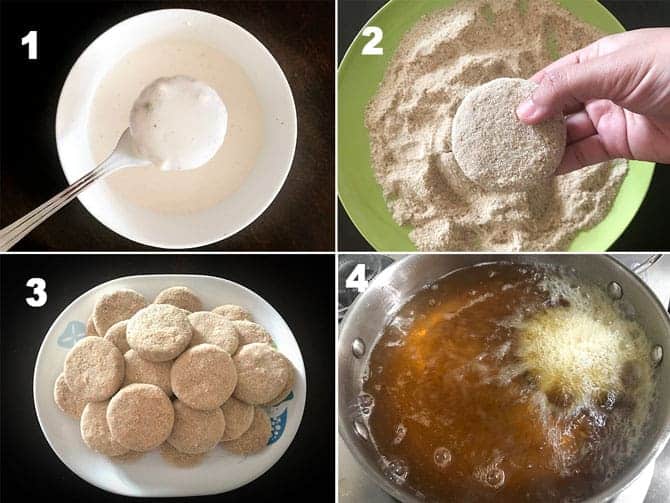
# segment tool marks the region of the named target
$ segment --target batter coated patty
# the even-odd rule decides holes
[[[226,425],[223,413],[220,408],[209,411],[195,410],[179,400],[174,400],[173,405],[175,412],[175,422],[170,436],[166,441],[179,451],[188,454],[198,454],[206,452],[214,448],[222,438]]]
[[[190,345],[193,346],[204,343],[208,343],[216,345],[220,347],[230,354],[234,354],[238,347],[238,333],[235,327],[231,321],[223,317],[212,312],[205,312],[204,311],[191,313],[188,317],[189,322],[191,323],[193,334]]]
[[[456,161],[465,175],[486,190],[511,192],[527,190],[548,179],[555,171],[564,156],[566,142],[566,126],[563,117],[556,117],[537,125],[527,125],[521,122],[516,115],[516,108],[523,101],[531,96],[537,85],[531,81],[515,78],[499,78],[475,88],[462,101],[454,117],[452,128],[452,148]]]
[[[108,456],[119,456],[127,453],[130,450],[113,440],[106,417],[106,412],[108,407],[109,401],[102,402],[92,402],[87,404],[82,414],[80,424],[80,430],[82,438],[87,446],[95,451]]]
[[[290,378],[291,367],[286,357],[265,343],[252,343],[242,347],[233,358],[237,370],[238,380],[234,395],[238,399],[250,404],[265,404],[274,400],[285,388]]]
[[[125,447],[135,451],[145,452],[159,446],[167,439],[172,430],[174,422],[174,411],[172,403],[168,397],[159,387],[149,384],[131,384],[121,389],[110,401],[107,411],[107,420],[113,439]]]
[[[180,308],[190,312],[202,311],[202,302],[192,290],[186,287],[180,286],[175,286],[162,291],[159,293],[154,302],[156,304],[169,304]]]
[[[235,440],[221,442],[223,448],[233,453],[240,455],[245,455],[252,454],[261,450],[266,447],[270,438],[272,433],[271,422],[270,418],[264,410],[255,406],[253,421],[249,429]]]
[[[170,374],[172,390],[177,397],[190,407],[200,410],[211,410],[219,408],[231,395],[237,383],[237,375],[235,366],[229,354],[219,347],[211,344],[200,344],[187,350],[174,361]]]
[[[107,400],[120,388],[124,377],[124,360],[119,350],[110,342],[100,337],[83,337],[70,351],[66,357],[64,367],[64,378],[69,388],[77,397],[88,402],[93,402]]]
[[[229,320],[234,321],[240,321],[245,320],[252,321],[252,317],[250,313],[245,309],[240,306],[232,304],[226,304],[217,307],[212,310],[213,313],[218,314],[224,317]]]
[[[143,295],[131,289],[120,289],[118,290],[101,295],[96,302],[92,316],[96,331],[98,335],[104,336],[109,328],[116,323],[128,319],[148,304]]]
[[[188,312],[184,310],[168,304],[152,304],[139,311],[129,320],[126,330],[126,338],[129,346],[137,352],[143,358],[150,361],[161,362],[174,359],[188,346],[192,337],[192,329],[188,319]]]

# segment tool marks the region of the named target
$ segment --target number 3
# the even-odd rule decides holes
[[[365,45],[362,51],[362,55],[383,55],[383,47],[376,47],[383,40],[383,32],[381,28],[374,26],[369,26],[364,28],[362,32],[362,36],[367,37],[372,37]]]
[[[33,289],[33,293],[34,297],[26,297],[27,304],[31,307],[41,307],[45,305],[47,301],[46,284],[45,280],[41,278],[32,278],[27,281],[26,286]]]

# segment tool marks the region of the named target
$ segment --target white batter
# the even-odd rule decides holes
[[[165,171],[197,169],[212,159],[224,141],[227,123],[227,111],[225,105],[215,91],[204,83],[185,76],[176,76],[157,79],[145,88],[135,102],[130,115],[130,131],[136,147],[141,154]]]
[[[176,39],[167,39],[141,47],[123,57],[102,79],[91,106],[88,127],[90,144],[94,160],[98,163],[105,159],[114,148],[123,131],[128,128],[130,113],[134,103],[144,88],[159,78],[180,75],[186,75],[209,85],[225,104],[228,112],[225,140],[212,159],[198,169],[161,171],[159,166],[121,170],[102,181],[129,202],[161,213],[184,214],[205,210],[219,203],[242,185],[254,165],[263,142],[263,120],[261,107],[252,85],[242,68],[219,51],[202,43]]]

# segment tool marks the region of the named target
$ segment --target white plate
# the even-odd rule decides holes
[[[91,151],[87,126],[90,106],[100,81],[125,54],[143,45],[169,37],[201,42],[221,51],[243,68],[253,85],[263,112],[264,140],[255,165],[240,188],[213,208],[187,215],[162,214],[125,202],[103,183],[97,183],[87,189],[79,198],[84,207],[100,222],[118,234],[140,243],[165,248],[188,248],[210,244],[232,235],[252,223],[273,201],[287,177],[294,156],[297,134],[296,110],[290,87],[279,65],[267,49],[252,35],[238,25],[218,16],[196,10],[168,9],[148,12],[128,19],[112,27],[101,35],[85,50],[72,67],[61,92],[56,115],[56,137],[59,159],[68,182],[72,183],[96,166]]]
[[[306,392],[305,370],[299,347],[288,326],[276,310],[257,294],[240,285],[223,279],[207,276],[181,275],[148,275],[121,278],[105,283],[86,292],[70,304],[55,321],[44,338],[35,365],[33,388],[36,413],[44,435],[57,456],[77,475],[99,488],[122,495],[147,497],[208,495],[229,491],[253,481],[277,462],[289,446],[297,431],[303,415]],[[201,464],[188,468],[180,468],[167,464],[156,450],[146,454],[138,460],[126,463],[116,462],[87,448],[80,437],[79,423],[59,410],[53,399],[53,389],[56,378],[62,371],[66,354],[76,341],[85,335],[85,325],[97,298],[103,292],[123,288],[131,288],[145,295],[151,301],[162,289],[177,285],[187,286],[197,293],[208,310],[225,303],[237,304],[249,310],[255,320],[270,332],[278,348],[293,364],[296,370],[296,377],[292,395],[279,405],[269,409],[272,420],[273,434],[268,447],[259,453],[244,457],[231,454],[219,446],[209,453]]]

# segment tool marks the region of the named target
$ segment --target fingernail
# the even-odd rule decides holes
[[[535,104],[529,99],[520,104],[517,108],[516,111],[517,116],[520,120],[525,121],[531,120],[533,116],[536,109]]]

